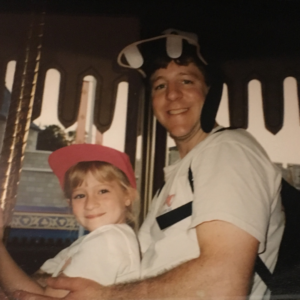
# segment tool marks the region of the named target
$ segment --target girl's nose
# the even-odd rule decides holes
[[[98,204],[96,200],[93,196],[90,195],[86,197],[85,205],[85,209],[87,210],[91,210],[95,208],[97,205],[98,207]]]

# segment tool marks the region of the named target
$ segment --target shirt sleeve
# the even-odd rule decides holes
[[[260,251],[264,250],[267,229],[269,222],[272,200],[274,198],[272,184],[274,185],[274,178],[271,163],[264,154],[260,154],[257,149],[250,149],[239,143],[229,143],[224,142],[207,149],[193,162],[192,169],[194,176],[194,183],[195,189],[193,205],[192,223],[191,226],[194,227],[204,222],[214,220],[220,220],[232,223],[255,237],[260,243]]]
[[[78,250],[72,257],[70,263],[63,271],[66,276],[73,277],[81,277],[93,280],[103,285],[107,285],[114,284],[119,274],[126,272],[130,267],[131,259],[128,247],[126,245],[127,242],[124,236],[118,232],[113,230],[106,231],[94,234],[94,232],[83,241]]]
[[[52,274],[51,275],[56,272],[59,265],[61,265],[62,261],[66,261],[64,260],[67,258],[68,248],[66,248],[61,251],[53,258],[49,259],[46,261],[44,263],[40,268],[40,269],[48,274]]]

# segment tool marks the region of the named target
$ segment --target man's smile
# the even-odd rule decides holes
[[[175,115],[183,113],[189,110],[186,108],[182,108],[184,109],[176,109],[170,110],[169,109],[168,114],[173,115]]]

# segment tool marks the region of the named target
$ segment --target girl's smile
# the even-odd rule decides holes
[[[131,201],[123,188],[116,181],[106,182],[100,182],[95,178],[91,172],[88,172],[82,184],[73,190],[71,200],[71,204],[74,216],[81,225],[87,230],[92,231],[98,228],[98,227],[110,224],[114,224],[125,223],[126,219],[126,206],[130,205]]]

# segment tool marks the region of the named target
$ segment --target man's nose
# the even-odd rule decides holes
[[[167,99],[171,101],[172,101],[176,100],[182,96],[182,92],[179,86],[175,83],[169,83],[167,88],[166,95]]]

